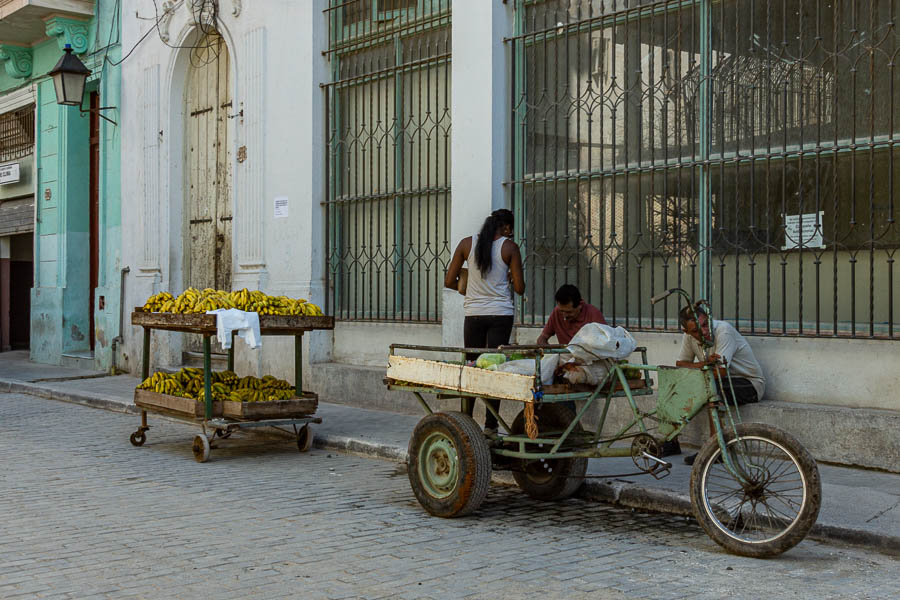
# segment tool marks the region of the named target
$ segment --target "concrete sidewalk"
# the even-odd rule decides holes
[[[819,518],[810,535],[814,539],[862,546],[889,554],[900,555],[900,475],[819,464],[823,493],[823,502]],[[127,413],[139,413],[133,402],[133,392],[140,379],[128,376],[111,377],[88,371],[30,363],[25,352],[0,353],[0,392],[15,392]],[[630,458],[591,459],[588,480],[579,493],[581,497],[638,509],[688,516],[692,515],[688,487],[691,467],[683,464],[680,456],[668,458],[673,464],[671,475],[658,481],[648,475],[625,477],[615,475],[636,470]],[[409,437],[419,417],[357,408],[344,405],[321,403],[317,414],[324,422],[315,427],[316,446],[331,449],[405,462]],[[512,483],[508,473],[499,473],[496,479],[501,483]]]

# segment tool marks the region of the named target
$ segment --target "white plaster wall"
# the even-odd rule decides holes
[[[233,286],[307,298],[321,305],[324,301],[323,272],[324,231],[321,202],[324,194],[323,113],[321,83],[328,79],[328,63],[321,53],[328,33],[323,12],[327,0],[270,0],[255,2],[221,0],[217,28],[226,40],[231,58],[234,113],[244,110],[244,115],[230,120],[234,215],[233,240]],[[183,157],[183,94],[189,50],[169,47],[190,44],[196,35],[187,3],[176,3],[177,9],[163,21],[161,31],[168,34],[168,46],[156,32],[150,34],[123,63],[122,120],[123,264],[132,267],[126,285],[126,307],[140,306],[150,294],[163,290],[179,293],[185,286],[182,276],[184,249],[182,211],[184,190]],[[282,372],[293,368],[292,340],[265,339],[261,352],[238,345],[237,367],[246,372]],[[153,24],[153,6],[148,3],[123,16],[123,48],[131,49]],[[180,363],[182,335],[154,333],[154,366]],[[126,327],[125,368],[138,372],[142,332]],[[330,358],[330,334],[319,333],[305,336],[307,354],[317,361]],[[273,199],[277,196],[289,197],[289,217],[274,219]],[[247,146],[247,161],[237,162],[239,147]]]
[[[509,139],[509,50],[503,39],[513,33],[513,3],[489,2],[482,0],[454,0],[453,8],[451,73],[452,77],[451,108],[452,116],[451,163],[451,252],[460,240],[477,232],[492,210],[508,206],[509,200],[502,181],[508,177],[510,156]],[[446,345],[463,346],[463,313],[462,296],[452,290],[443,290],[443,340]]]
[[[442,329],[440,324],[404,324],[339,322],[334,330],[334,361],[348,364],[386,367],[391,344],[402,344],[428,346],[442,346]],[[403,352],[407,356],[413,356],[417,353]]]

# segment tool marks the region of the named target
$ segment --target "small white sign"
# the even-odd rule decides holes
[[[288,197],[275,197],[274,200],[274,218],[284,218],[288,217]]]
[[[17,183],[20,179],[20,167],[19,163],[12,163],[10,164],[0,165],[0,184]]]
[[[824,210],[817,213],[812,213],[797,215],[784,215],[785,229],[785,239],[781,250],[787,250],[801,248],[825,248],[822,232],[824,227]]]

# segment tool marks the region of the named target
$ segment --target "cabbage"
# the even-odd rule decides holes
[[[488,368],[491,365],[498,365],[504,363],[506,359],[505,355],[500,353],[486,353],[478,356],[476,363],[476,367],[484,369]]]

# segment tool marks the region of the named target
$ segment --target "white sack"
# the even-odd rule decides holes
[[[500,371],[529,376],[535,376],[535,363],[534,359],[522,359],[506,362],[497,366],[495,370]],[[552,384],[555,371],[559,361],[559,354],[552,354],[543,357],[541,361],[541,378],[542,384],[547,385]]]
[[[621,327],[612,327],[598,323],[587,323],[577,332],[568,345],[569,352],[582,363],[591,364],[597,360],[606,358],[623,359],[629,356],[636,349],[636,342],[629,332]]]

